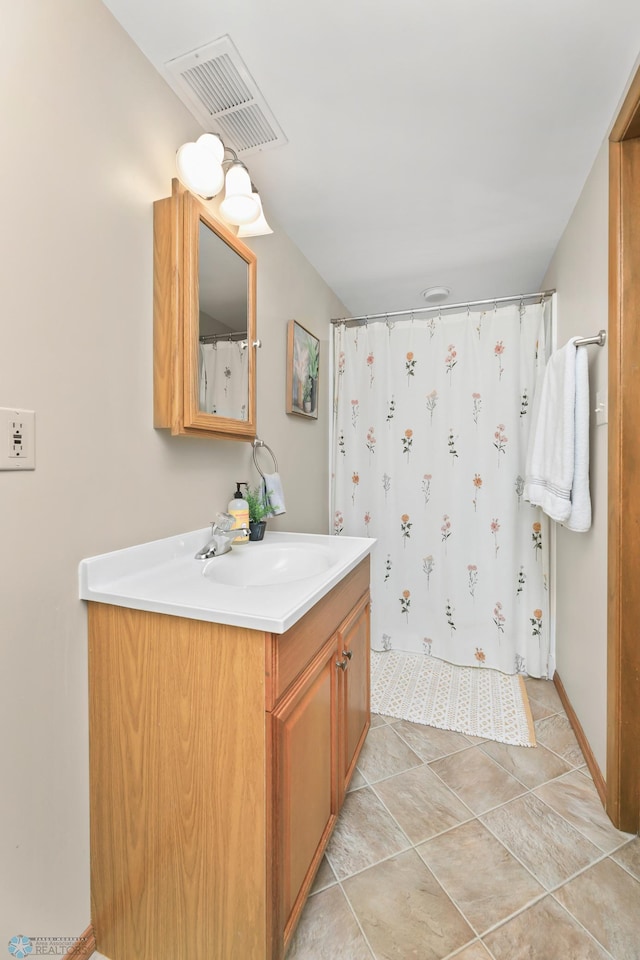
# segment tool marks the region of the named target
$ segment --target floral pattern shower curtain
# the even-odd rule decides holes
[[[243,341],[220,340],[215,342],[200,344],[200,382],[199,386],[200,408],[204,412],[234,419],[246,419],[248,398],[248,367],[247,348],[242,346]]]
[[[522,500],[525,459],[535,388],[544,368],[548,306],[516,303],[481,312],[464,312],[347,327],[344,323],[334,328],[334,410],[332,468],[332,508],[335,534],[378,538],[372,554],[372,647],[426,653],[456,664],[491,667],[505,672],[547,677],[549,648],[548,559],[548,522],[540,510]]]

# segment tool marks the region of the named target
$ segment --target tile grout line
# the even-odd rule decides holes
[[[354,918],[363,938],[365,943],[371,954],[372,960],[379,960],[371,945],[358,916],[342,883],[338,878],[337,883]]]
[[[415,850],[420,859],[454,907],[460,914],[469,927],[476,934],[476,939],[464,945],[455,952],[446,956],[446,960],[451,956],[451,960],[473,942],[482,943],[484,949],[493,957],[492,953],[484,941],[484,938],[547,897],[552,896],[555,902],[572,917],[572,918],[585,932],[593,942],[597,944],[610,956],[602,944],[575,918],[571,912],[558,901],[554,894],[570,882],[624,847],[633,841],[633,836],[625,837],[618,846],[609,851],[604,851],[580,830],[553,807],[535,794],[535,790],[559,780],[566,778],[572,773],[578,771],[579,767],[558,753],[540,740],[539,742],[552,754],[568,765],[571,768],[556,776],[530,787],[504,767],[496,760],[484,751],[482,752],[501,769],[523,787],[523,793],[476,815],[453,788],[440,777],[435,770],[431,770],[446,789],[450,790],[463,806],[472,813],[470,817],[437,834],[415,843],[410,842],[411,846],[379,861],[381,863],[411,849]],[[446,887],[433,872],[419,854],[417,847],[444,835],[460,826],[475,821],[489,832],[500,844],[542,888],[541,894],[524,904],[521,908],[480,934],[448,891]],[[596,849],[598,850],[599,856],[558,884],[547,890],[532,870],[497,836],[491,828],[480,820],[481,817],[529,794],[533,794],[537,799],[548,807],[567,824],[570,828],[574,830]],[[420,760],[420,764],[395,773],[391,775],[372,782],[360,771],[361,775],[374,794],[403,836],[409,839],[400,824],[379,794],[375,787],[376,783],[383,783],[402,775],[419,766],[429,766],[438,760],[464,752],[471,747],[482,747],[486,740],[460,748],[432,760],[425,760],[416,753],[400,732],[393,730],[399,738]],[[637,881],[636,877],[620,863],[614,862],[619,866],[633,879]],[[337,880],[354,913],[357,918],[342,884],[342,880]],[[373,864],[349,876],[354,876],[376,865]],[[561,715],[561,711],[550,716]],[[367,944],[371,950],[370,943],[366,939]],[[386,724],[393,727],[395,724]]]
[[[640,877],[632,872],[630,868],[614,859],[613,856],[614,853],[618,853],[626,846],[631,844],[639,835],[635,835],[626,843],[621,847],[618,848],[610,853],[609,856],[615,864],[625,871],[630,877],[640,884]]]
[[[548,807],[570,827],[578,833],[593,846],[600,851],[607,857],[619,850],[633,839],[633,835],[629,835],[617,845],[608,850],[604,850],[598,843],[590,838],[581,827],[570,821],[563,813],[556,809],[553,805],[534,792],[541,787],[537,787],[530,791],[534,796]],[[556,779],[560,780],[572,773],[577,771],[569,771]],[[539,786],[545,786],[555,781],[550,781]],[[616,829],[611,823],[611,827],[614,831]],[[593,860],[594,864],[600,860]]]
[[[555,891],[550,894],[555,902],[572,918],[579,928],[583,930],[588,937],[603,951],[610,960],[618,960],[584,925],[570,910],[555,897]]]
[[[375,789],[375,784],[371,784],[371,788],[374,792],[377,798],[383,806],[388,814],[407,838],[414,848],[419,845],[446,834],[464,824],[471,822],[475,819],[477,819],[477,815],[473,813],[467,805],[462,800],[458,801],[469,810],[470,816],[466,819],[426,838],[415,842],[411,841],[408,835],[382,798]],[[459,799],[455,793],[454,792],[455,799]]]
[[[410,846],[389,855],[355,873],[341,879],[348,880],[365,872],[370,869],[411,850],[416,853],[421,863],[428,871],[451,904],[474,934],[474,938],[479,938],[479,934],[442,883],[425,862],[417,850],[417,844],[412,842],[405,832],[398,821],[389,809],[384,801],[377,793],[373,784],[369,784],[370,788],[388,815],[403,835],[407,840]],[[343,892],[349,903],[350,903],[347,892],[342,886],[342,881],[336,874],[337,882],[341,885]],[[467,823],[472,822],[475,818],[472,814],[472,817],[462,822]],[[335,868],[327,856],[331,866],[335,874]],[[417,843],[422,844],[427,841],[421,840]],[[469,941],[463,946],[468,946],[471,941]],[[449,831],[443,831],[439,836]],[[354,907],[352,910],[356,916]]]
[[[414,765],[371,782],[359,767],[356,767],[364,783],[347,792],[355,793],[367,786],[409,845],[343,878],[338,878],[331,859],[327,854],[327,860],[335,880],[314,893],[319,893],[335,885],[340,888],[373,960],[378,959],[345,888],[345,882],[389,860],[413,850],[445,896],[474,934],[474,938],[447,955],[442,960],[454,960],[472,944],[481,944],[488,956],[495,960],[495,955],[489,948],[484,939],[549,896],[603,952],[608,958],[615,959],[588,929],[557,899],[556,894],[568,884],[606,859],[610,859],[636,882],[640,881],[627,867],[613,860],[613,855],[632,843],[634,835],[623,836],[619,845],[608,851],[604,851],[561,813],[534,792],[580,771],[580,767],[558,753],[538,738],[539,743],[551,754],[570,767],[556,776],[530,787],[483,749],[486,740],[464,746],[431,760],[424,760],[399,731],[394,729],[396,736],[419,762]],[[474,822],[486,830],[541,887],[541,893],[514,912],[480,934],[437,876],[418,852],[418,847],[445,835],[462,826]],[[598,856],[564,880],[547,890],[533,871],[480,818],[531,794],[554,813],[598,852]],[[470,814],[468,818],[427,838],[412,842],[377,790],[376,786],[406,774],[413,770],[417,770],[422,766],[429,767],[440,783],[455,797]],[[485,756],[523,787],[522,793],[480,813],[476,814],[451,786],[445,782],[431,766],[435,762],[464,752],[473,747],[479,747]],[[378,729],[385,725],[394,728],[400,720],[394,717],[391,723],[379,715],[383,721],[372,729]],[[562,710],[541,720],[563,715]]]
[[[434,878],[436,882],[445,895],[459,913],[465,922],[474,933],[475,937],[479,940],[489,932],[516,916],[523,911],[548,895],[548,891],[540,881],[515,855],[514,858],[533,878],[542,887],[542,892],[539,896],[528,901],[523,907],[516,911],[507,918],[487,930],[484,934],[480,934],[474,925],[453,896],[449,892],[446,886],[429,866],[421,856],[417,848],[432,840],[445,835],[463,825],[475,822],[488,829],[480,820],[478,815],[474,814],[452,789],[454,794],[460,801],[473,814],[468,819],[454,825],[446,830],[427,838],[413,843],[407,835],[402,827],[375,789],[375,784],[369,784],[370,788],[385,810],[401,832],[412,845],[410,847],[392,854],[382,859],[358,872],[343,878],[345,880],[362,873],[371,868],[385,862],[402,853],[406,853],[410,849],[414,850],[422,863]],[[512,855],[511,852],[501,840],[493,834],[493,831],[489,831],[505,850]],[[378,782],[388,782],[392,777]],[[441,781],[446,788],[451,789],[448,785]],[[495,809],[506,804],[502,804],[490,809]],[[394,776],[400,776],[400,773]],[[431,771],[436,775],[435,771]],[[338,880],[339,883],[343,882]]]

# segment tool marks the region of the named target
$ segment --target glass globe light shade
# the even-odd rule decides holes
[[[250,223],[257,219],[260,213],[260,205],[252,193],[250,177],[246,167],[239,161],[234,161],[227,171],[225,183],[225,197],[220,206],[220,214],[228,223],[239,226]]]
[[[197,141],[184,144],[178,149],[176,156],[176,163],[178,176],[183,185],[192,192],[206,198],[214,197],[220,192],[224,184],[224,173],[221,163],[224,153],[224,146],[220,138],[213,134],[203,134]]]
[[[258,192],[254,190],[251,195],[256,199],[260,211],[257,219],[247,224],[241,225],[238,230],[237,237],[249,237],[272,234],[273,230],[269,225],[265,218],[260,198]]]

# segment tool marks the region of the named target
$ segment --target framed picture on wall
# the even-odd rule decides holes
[[[286,396],[286,412],[314,419],[318,418],[319,345],[319,339],[295,320],[289,320],[287,335],[287,373]]]

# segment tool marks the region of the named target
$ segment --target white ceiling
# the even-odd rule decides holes
[[[436,283],[451,287],[450,302],[505,296],[537,290],[604,137],[640,49],[640,3],[636,0],[220,0],[103,0],[162,76],[165,63],[228,33],[288,139],[288,144],[246,159],[269,216],[282,227],[354,314],[424,307],[421,290]]]

